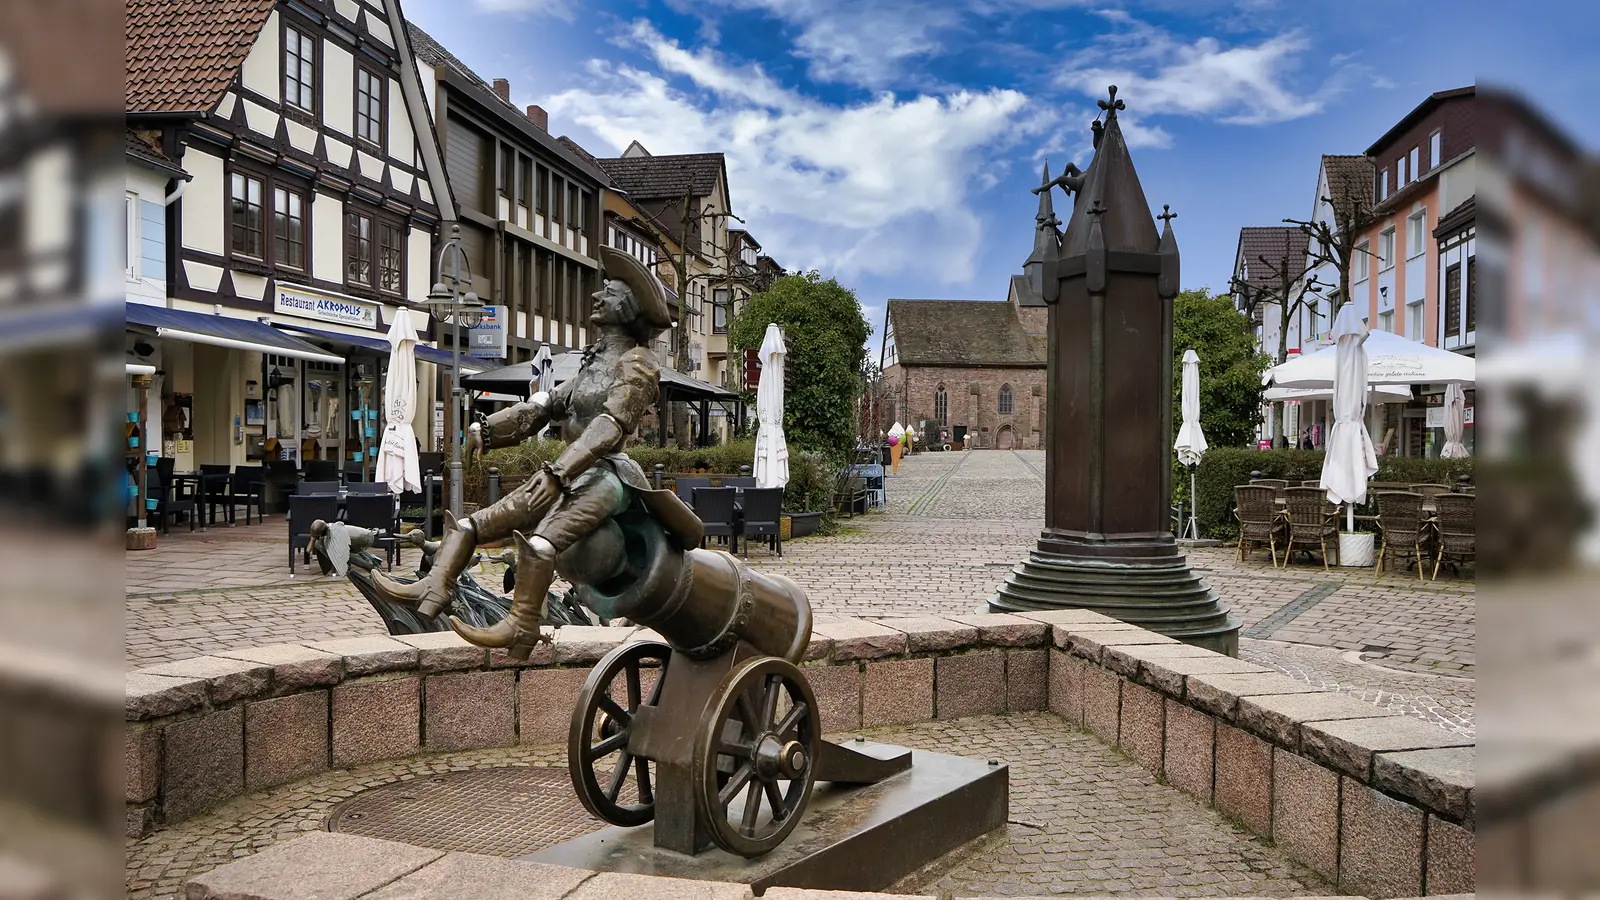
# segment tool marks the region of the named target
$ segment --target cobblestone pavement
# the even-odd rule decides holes
[[[1192,548],[1189,559],[1232,607],[1245,626],[1241,646],[1244,657],[1319,684],[1470,733],[1475,669],[1475,584],[1470,580],[1418,581],[1413,571],[1374,576],[1369,569],[1324,569],[1302,561],[1274,569],[1262,552],[1241,563],[1232,547]],[[749,558],[762,569],[787,575],[805,588],[819,618],[842,615],[875,617],[979,612],[1013,565],[1028,554],[1042,526],[1044,457],[1041,451],[924,452],[902,461],[900,474],[887,479],[887,512],[842,520],[840,534],[789,542],[781,559],[758,546]],[[259,525],[163,535],[157,550],[127,554],[126,658],[130,665],[153,664],[239,646],[381,633],[381,621],[347,581],[317,576],[314,568],[289,578],[281,515]],[[486,563],[479,579],[497,585],[498,568]]]
[[[1136,764],[1049,713],[978,717],[865,732],[877,739],[926,750],[1002,759],[1011,766],[1011,822],[1006,828],[950,857],[939,870],[914,873],[894,888],[895,892],[952,893],[960,896],[1027,894],[1136,894],[1148,896],[1279,896],[1332,893],[1316,875],[1185,795],[1160,783]],[[446,772],[493,765],[564,766],[564,748],[540,746],[415,758],[329,774],[288,786],[240,797],[214,812],[127,845],[126,886],[131,900],[179,897],[186,878],[320,827],[336,804],[368,787]]]

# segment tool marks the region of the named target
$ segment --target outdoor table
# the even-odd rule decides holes
[[[174,473],[172,477],[174,488],[180,484],[189,484],[195,487],[194,497],[196,505],[195,515],[200,522],[202,528],[215,524],[215,508],[206,500],[211,484],[221,484],[225,490],[231,478],[231,473],[209,473],[191,472],[189,473]],[[200,509],[201,504],[206,508],[203,518]]]

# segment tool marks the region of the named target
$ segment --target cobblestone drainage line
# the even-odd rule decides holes
[[[1243,632],[1241,636],[1254,639],[1267,639],[1280,629],[1336,591],[1340,586],[1338,582],[1324,581],[1315,584],[1288,603]]]
[[[1020,464],[1038,479],[1042,482],[1045,480],[1042,472],[1041,472],[1016,450],[1010,451]]]
[[[938,479],[921,495],[914,500],[907,510],[908,514],[916,514],[929,507],[950,479],[965,463],[970,457],[969,453],[963,452],[962,458]]]

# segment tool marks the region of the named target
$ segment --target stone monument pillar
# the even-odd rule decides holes
[[[1091,609],[1198,646],[1236,656],[1239,624],[1213,589],[1189,568],[1171,530],[1171,472],[1173,365],[1172,301],[1179,289],[1179,255],[1168,212],[1159,235],[1116,118],[1123,105],[1112,86],[1109,100],[1099,101],[1105,120],[1094,124],[1094,158],[1085,172],[1070,163],[1059,177],[1035,190],[1043,196],[1058,185],[1075,201],[1058,250],[1051,247],[1057,222],[1042,199],[1032,263],[1041,274],[1042,300],[1049,306],[1045,528],[1031,556],[1016,567],[988,604],[996,612],[1080,608]]]

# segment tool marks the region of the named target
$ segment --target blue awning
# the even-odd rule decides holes
[[[329,363],[342,364],[344,360],[270,326],[255,320],[166,308],[134,302],[126,302],[126,324],[153,328],[158,336],[167,338]]]
[[[295,325],[279,323],[276,327],[319,340],[324,340],[370,350],[387,355],[392,349],[386,337],[379,335],[359,335],[328,331]],[[448,368],[453,364],[452,352],[419,344],[415,348],[415,356],[417,360]],[[484,366],[471,361],[470,357],[462,356],[463,372],[481,370]]]

